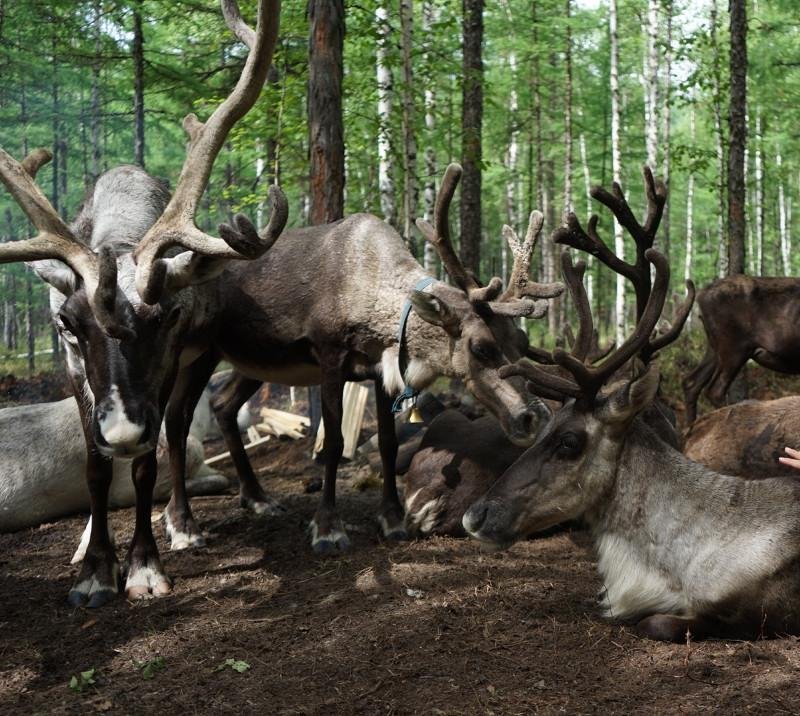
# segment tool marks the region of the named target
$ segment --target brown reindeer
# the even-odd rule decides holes
[[[581,519],[589,526],[598,554],[598,567],[603,583],[601,601],[606,617],[637,623],[638,629],[650,638],[683,642],[690,631],[693,636],[754,636],[800,631],[800,481],[783,478],[748,481],[715,472],[683,456],[660,439],[638,416],[655,398],[660,378],[656,363],[602,395],[601,389],[620,367],[644,347],[659,318],[668,289],[669,268],[665,257],[652,248],[645,255],[657,270],[652,293],[632,335],[599,366],[589,366],[582,351],[554,351],[552,360],[566,372],[558,376],[530,362],[521,362],[502,373],[527,377],[533,390],[547,396],[561,395],[564,401],[536,442],[464,515],[463,526],[474,538],[502,548],[528,535],[571,519]],[[591,329],[591,314],[579,309],[583,334]]]
[[[51,307],[67,354],[68,370],[80,410],[87,451],[87,478],[91,502],[92,524],[88,548],[69,600],[73,605],[100,606],[118,592],[119,565],[108,533],[107,510],[113,458],[131,458],[136,495],[136,525],[127,560],[126,592],[130,599],[167,593],[172,587],[162,567],[151,527],[152,492],[156,477],[156,443],[167,400],[174,395],[166,412],[171,471],[184,473],[188,425],[203,386],[186,390],[188,374],[197,371],[195,346],[222,320],[224,279],[219,278],[231,259],[251,260],[265,253],[279,235],[287,218],[287,203],[278,189],[272,190],[273,214],[262,237],[239,215],[235,228],[221,226],[219,239],[197,229],[193,220],[216,157],[232,125],[248,111],[262,90],[277,37],[279,0],[261,0],[255,32],[244,23],[235,0],[221,0],[223,16],[230,30],[250,48],[238,84],[203,125],[192,113],[183,121],[190,140],[181,174],[171,199],[162,184],[137,167],[118,167],[101,176],[75,222],[67,227],[33,180],[37,169],[50,157],[41,151],[19,163],[0,149],[0,179],[40,233],[34,238],[0,245],[0,262],[32,261],[38,274],[51,285]],[[174,246],[188,250],[167,257]]]
[[[753,479],[783,475],[797,476],[796,470],[777,461],[784,455],[784,446],[800,446],[800,396],[790,396],[779,399],[762,401],[751,400],[724,407],[702,416],[693,423],[685,439],[683,452],[689,458],[703,464],[717,472]]]
[[[562,292],[562,284],[536,284],[528,278],[529,264],[543,216],[534,212],[526,241],[513,243],[514,263],[508,289],[498,277],[483,286],[465,270],[455,254],[449,234],[448,210],[462,170],[453,164],[446,171],[436,202],[434,227],[420,221],[420,229],[437,250],[454,286],[435,280],[415,261],[397,232],[374,216],[359,214],[330,225],[288,231],[262,259],[252,265],[232,267],[233,278],[228,283],[229,307],[208,351],[214,359],[225,358],[237,369],[216,400],[218,420],[239,473],[242,503],[258,511],[270,503],[251,470],[235,420],[239,408],[263,381],[297,385],[322,384],[325,474],[322,499],[311,523],[312,547],[322,553],[346,549],[350,543],[335,507],[335,479],[343,447],[341,431],[343,386],[346,380],[375,380],[384,490],[378,520],[385,538],[405,539],[404,514],[396,489],[395,468],[397,441],[392,414],[393,397],[405,390],[420,391],[441,374],[460,378],[468,390],[495,416],[513,442],[530,445],[537,433],[539,416],[528,407],[532,397],[525,392],[523,382],[513,383],[499,378],[499,368],[527,353],[527,338],[514,322],[519,316],[542,317],[548,309],[545,300]],[[176,496],[169,509],[190,515],[188,503]],[[282,289],[276,293],[263,290],[278,276]],[[196,374],[197,385],[203,385],[208,376]]]
[[[706,354],[701,362],[683,381],[687,423],[691,424],[696,419],[698,398],[704,389],[708,398],[715,407],[721,406],[733,381],[746,362],[751,359],[768,369],[790,374],[800,373],[800,342],[796,328],[800,319],[800,280],[792,278],[770,277],[753,277],[741,275],[718,279],[698,293],[697,299],[707,340]]]

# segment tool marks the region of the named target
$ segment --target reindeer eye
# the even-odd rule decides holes
[[[482,343],[470,343],[470,350],[474,356],[483,362],[490,363],[499,360],[499,351],[494,344],[481,342]]]
[[[581,438],[577,435],[573,433],[566,433],[561,435],[558,443],[557,450],[559,457],[568,458],[576,458],[580,451],[582,442]]]

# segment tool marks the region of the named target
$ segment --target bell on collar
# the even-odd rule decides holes
[[[424,421],[423,417],[419,410],[415,402],[411,409],[409,416],[409,423],[423,423]]]

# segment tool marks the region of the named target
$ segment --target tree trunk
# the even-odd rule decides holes
[[[646,36],[643,79],[645,99],[644,105],[645,113],[646,164],[655,172],[657,165],[658,117],[658,57],[657,49],[659,0],[648,0],[647,11]]]
[[[510,126],[509,141],[505,157],[506,179],[506,214],[508,223],[515,231],[519,231],[518,192],[518,169],[519,141],[518,94],[515,87],[516,83],[517,67],[516,55],[512,50],[508,57],[508,68],[509,74],[512,79],[512,86],[508,102],[508,110]],[[501,277],[506,285],[508,277],[508,250],[505,244],[501,242]]]
[[[694,167],[690,164],[687,186],[686,223],[685,260],[684,269],[684,280],[689,280],[691,277],[691,273],[693,253],[693,211],[694,189]],[[690,146],[693,148],[696,136],[696,131],[695,108],[692,103],[690,118]]]
[[[403,105],[404,171],[404,237],[407,244],[415,255],[417,254],[414,228],[419,198],[419,192],[417,174],[417,147],[415,133],[415,117],[413,73],[412,66],[413,30],[413,0],[400,0],[401,37],[403,64]]]
[[[790,238],[787,225],[787,210],[782,171],[782,156],[779,149],[776,154],[776,169],[778,176],[778,197],[779,227],[780,245],[783,275],[788,277],[791,273],[791,261],[790,263],[791,249]]]
[[[31,377],[35,372],[35,336],[34,319],[33,296],[33,287],[31,277],[32,269],[26,269],[26,312],[25,310],[26,324],[27,352],[28,373]]]
[[[436,157],[434,132],[435,128],[435,113],[436,101],[434,80],[431,72],[426,78],[425,99],[425,122],[427,133],[427,147],[425,155],[426,165],[426,179],[424,187],[425,219],[432,224],[436,197],[436,178],[438,171]],[[429,68],[434,67],[433,54],[433,26],[439,19],[439,10],[432,0],[425,0],[422,10],[423,14],[423,28],[425,60],[424,67]],[[424,253],[423,266],[427,270],[435,274],[436,266],[436,252],[432,244],[426,241],[424,247]]]
[[[609,15],[610,31],[610,49],[611,53],[610,64],[611,112],[611,137],[612,169],[613,181],[621,184],[620,118],[620,94],[618,70],[619,60],[617,21],[617,0],[610,0],[610,11]],[[622,345],[625,339],[625,278],[620,274],[616,274],[615,316],[615,337],[618,345]],[[614,223],[615,245],[615,252],[620,259],[624,259],[624,245],[622,228],[615,218]]]
[[[99,1],[95,0],[93,7],[93,29],[95,44],[95,53],[92,64],[91,105],[91,183],[95,182],[101,172],[101,161],[102,157],[101,138],[100,98],[101,86],[101,55],[102,47],[101,24],[101,6]]]
[[[744,153],[746,142],[746,87],[747,65],[746,38],[747,28],[745,0],[730,0],[730,85],[729,130],[728,191],[728,223],[730,255],[729,275],[744,273],[745,263],[745,195],[744,172]]]
[[[722,119],[722,84],[720,60],[720,47],[717,40],[717,27],[718,21],[717,0],[711,0],[710,15],[710,30],[712,51],[714,59],[712,77],[714,125],[714,130],[716,142],[718,206],[717,219],[717,234],[719,251],[718,268],[718,273],[720,277],[728,275],[729,267],[729,247],[725,235],[725,189],[726,183],[725,172],[726,168]]]
[[[397,223],[397,212],[393,174],[390,130],[393,93],[393,80],[389,55],[391,28],[388,21],[388,10],[382,6],[376,9],[375,14],[378,31],[378,42],[376,50],[376,72],[378,91],[378,121],[379,125],[378,136],[379,184],[381,208],[384,220],[395,227]]]
[[[665,70],[663,101],[661,105],[662,117],[662,178],[668,190],[667,197],[661,224],[662,244],[664,253],[669,260],[670,254],[670,204],[669,195],[671,160],[671,94],[672,80],[671,76],[672,64],[672,40],[673,0],[663,0],[663,10],[665,14],[666,30],[666,43],[664,56]]]
[[[462,160],[463,172],[460,210],[461,228],[460,258],[466,269],[478,276],[480,272],[481,216],[481,174],[482,144],[481,140],[483,105],[483,67],[482,56],[484,0],[462,0],[463,18],[462,148]]]
[[[572,198],[572,152],[573,140],[572,117],[572,83],[573,79],[572,70],[571,6],[572,0],[565,0],[565,22],[566,26],[565,51],[565,71],[564,140],[565,153],[564,160],[564,192],[563,209],[564,213],[573,211]]]
[[[756,254],[755,275],[764,275],[763,251],[764,241],[764,211],[763,200],[764,190],[763,151],[760,107],[757,107],[755,125],[755,199],[754,203],[755,227],[755,250]]]
[[[133,11],[133,33],[132,54],[134,73],[134,163],[142,167],[145,167],[145,130],[144,107],[144,62],[142,20],[141,9],[141,0],[136,1]]]
[[[309,220],[311,224],[322,224],[341,219],[344,214],[344,137],[342,113],[343,44],[345,31],[344,0],[309,0],[308,11],[310,26],[308,103],[310,170],[310,205]]]
[[[592,214],[591,181],[586,146],[585,135],[582,129],[579,134],[579,147],[582,166],[586,204],[586,221],[588,221]],[[590,253],[587,258],[586,282],[587,292],[590,307],[594,305],[594,263],[593,258]],[[578,108],[578,115],[582,126],[583,123],[583,116],[582,109]]]

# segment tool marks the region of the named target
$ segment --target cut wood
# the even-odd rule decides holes
[[[245,445],[244,447],[245,451],[269,441],[272,437],[271,435],[267,435]],[[224,459],[230,457],[230,451],[225,452],[210,458],[205,461],[205,465],[211,465]]]
[[[344,389],[343,400],[342,434],[344,439],[344,446],[343,457],[350,459],[354,457],[358,438],[362,424],[369,390],[365,386],[355,383],[347,382]],[[313,453],[315,457],[322,449],[324,444],[324,425],[321,421],[317,434]]]

